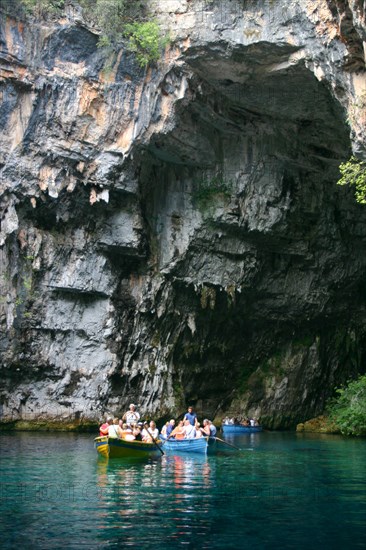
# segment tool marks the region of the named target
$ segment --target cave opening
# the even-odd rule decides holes
[[[193,72],[190,78],[190,102],[177,103],[173,128],[170,132],[153,136],[144,154],[141,170],[141,191],[153,269],[164,277],[172,305],[168,314],[154,321],[154,327],[169,348],[170,387],[174,389],[177,407],[181,412],[188,403],[196,404],[204,415],[219,418],[228,412],[260,416],[269,427],[292,427],[298,422],[321,412],[332,388],[363,369],[357,352],[345,360],[343,350],[350,338],[362,347],[363,329],[353,313],[365,302],[353,282],[364,276],[365,264],[355,257],[352,266],[346,264],[349,248],[359,246],[359,235],[342,231],[345,212],[358,210],[350,195],[336,187],[339,163],[350,154],[350,142],[343,112],[324,83],[319,82],[301,59],[295,63],[289,62],[296,49],[289,46],[273,48],[263,44],[234,51],[230,58],[221,58],[213,51],[187,53],[187,64]]]

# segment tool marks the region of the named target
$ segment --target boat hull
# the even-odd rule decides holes
[[[222,424],[222,430],[224,434],[235,434],[254,433],[263,431],[261,426],[244,426],[240,425],[228,424],[229,425],[224,424],[223,426]]]
[[[102,456],[109,458],[147,458],[153,456],[160,456],[161,454],[155,443],[148,443],[137,441],[128,441],[121,439],[113,438],[109,438],[106,436],[95,438],[95,444],[97,452]]]
[[[241,450],[237,447],[236,447],[231,444],[219,439],[219,438],[214,437],[210,437],[208,440],[208,445],[207,454],[210,455],[214,455],[220,453],[225,453],[238,451]]]
[[[207,450],[208,446],[207,438],[203,437],[202,438],[177,440],[171,439],[166,440],[162,439],[162,445],[163,451],[168,454],[183,453],[207,454]]]

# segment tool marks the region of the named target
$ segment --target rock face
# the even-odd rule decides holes
[[[200,413],[213,416],[242,413],[259,416],[267,427],[285,428],[321,413],[333,387],[365,369],[366,209],[355,203],[351,190],[337,187],[338,165],[354,152],[365,158],[366,133],[365,18],[362,1],[165,1],[156,2],[153,10],[172,38],[158,67],[140,69],[133,55],[122,49],[112,59],[97,47],[98,34],[84,23],[78,10],[70,3],[62,20],[29,25],[3,15],[0,30],[1,58],[0,239],[1,268],[0,339],[2,388],[0,398],[1,419],[95,419],[104,411],[121,412],[130,401],[138,403],[143,414],[154,414],[156,418],[181,413],[190,401]]]

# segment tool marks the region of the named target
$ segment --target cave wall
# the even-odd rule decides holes
[[[97,47],[97,30],[89,28],[71,2],[61,20],[26,24],[2,15],[0,27],[1,127],[0,324],[1,420],[24,419],[94,420],[104,411],[120,412],[131,401],[139,403],[142,412],[161,418],[182,412],[189,401],[203,414],[218,418],[227,413],[260,416],[267,427],[286,428],[321,412],[334,387],[365,369],[365,336],[366,214],[348,189],[337,187],[338,165],[353,152],[365,157],[365,105],[364,13],[360,2],[207,2],[155,2],[154,12],[172,38],[159,65],[142,70],[132,55],[123,49],[111,58]]]

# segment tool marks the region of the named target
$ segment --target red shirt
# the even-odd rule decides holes
[[[108,435],[109,425],[107,422],[103,424],[102,424],[99,429],[100,431],[100,436],[104,436]]]

